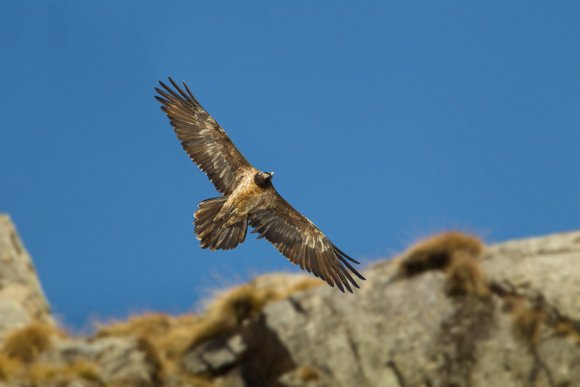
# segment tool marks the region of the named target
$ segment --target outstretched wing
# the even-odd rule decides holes
[[[277,193],[273,187],[263,192],[265,204],[260,208],[250,212],[250,224],[259,234],[270,242],[285,256],[294,263],[324,280],[331,286],[336,285],[343,293],[345,288],[352,293],[351,285],[359,288],[351,273],[363,280],[366,279],[348,262],[359,263],[340,250],[308,219],[296,210]]]
[[[192,94],[185,82],[183,83],[186,93],[170,78],[168,78],[173,88],[160,81],[161,88],[155,88],[158,94],[155,98],[162,103],[161,109],[166,113],[176,134],[184,149],[190,157],[206,174],[218,190],[225,195],[231,194],[236,187],[236,178],[241,170],[252,167],[235,146],[221,126],[207,113]]]

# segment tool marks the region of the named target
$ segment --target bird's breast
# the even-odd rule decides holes
[[[264,189],[255,184],[254,181],[253,176],[249,176],[242,180],[234,191],[229,197],[224,207],[228,207],[233,210],[232,212],[239,216],[244,216],[254,209],[260,206],[264,200]]]

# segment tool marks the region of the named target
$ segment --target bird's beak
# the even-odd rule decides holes
[[[270,177],[273,177],[274,176],[274,172],[272,171],[273,172],[269,172]]]

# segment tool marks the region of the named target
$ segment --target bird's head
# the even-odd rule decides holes
[[[254,179],[256,184],[261,187],[265,188],[272,185],[272,178],[274,174],[274,172],[257,172]]]

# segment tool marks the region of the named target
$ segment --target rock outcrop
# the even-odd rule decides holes
[[[580,385],[580,231],[504,243],[485,248],[477,238],[459,233],[445,233],[421,242],[394,259],[377,263],[365,271],[367,280],[355,295],[344,294],[302,275],[267,275],[223,293],[196,315],[174,317],[159,314],[134,317],[126,322],[100,327],[92,338],[71,338],[54,328],[26,327],[9,333],[0,354],[0,386],[281,386],[383,386],[387,387],[452,386],[530,386],[571,387]],[[44,311],[10,327],[19,328],[28,321],[49,320],[46,304],[23,303],[7,298],[24,311]],[[6,240],[15,239],[0,233],[0,258],[6,256]],[[27,280],[38,299],[44,301],[37,280]],[[1,278],[16,270],[3,265],[0,271]]]
[[[16,230],[8,216],[0,214],[0,343],[7,332],[39,321],[51,324],[53,321],[49,307],[37,277],[33,264],[18,235]]]
[[[315,370],[319,376],[315,381],[301,384],[295,381],[285,385],[351,386],[580,386],[580,233],[571,233],[506,243],[488,248],[477,258],[489,287],[489,295],[465,292],[458,294],[446,291],[448,272],[430,270],[403,280],[391,281],[399,276],[400,266],[397,262],[378,265],[366,272],[368,280],[361,292],[354,297],[342,297],[326,287],[296,295],[289,299],[265,307],[259,331],[274,332],[279,349],[272,352],[287,354],[287,370],[273,377],[279,382],[303,367]],[[265,350],[258,343],[252,356]]]

